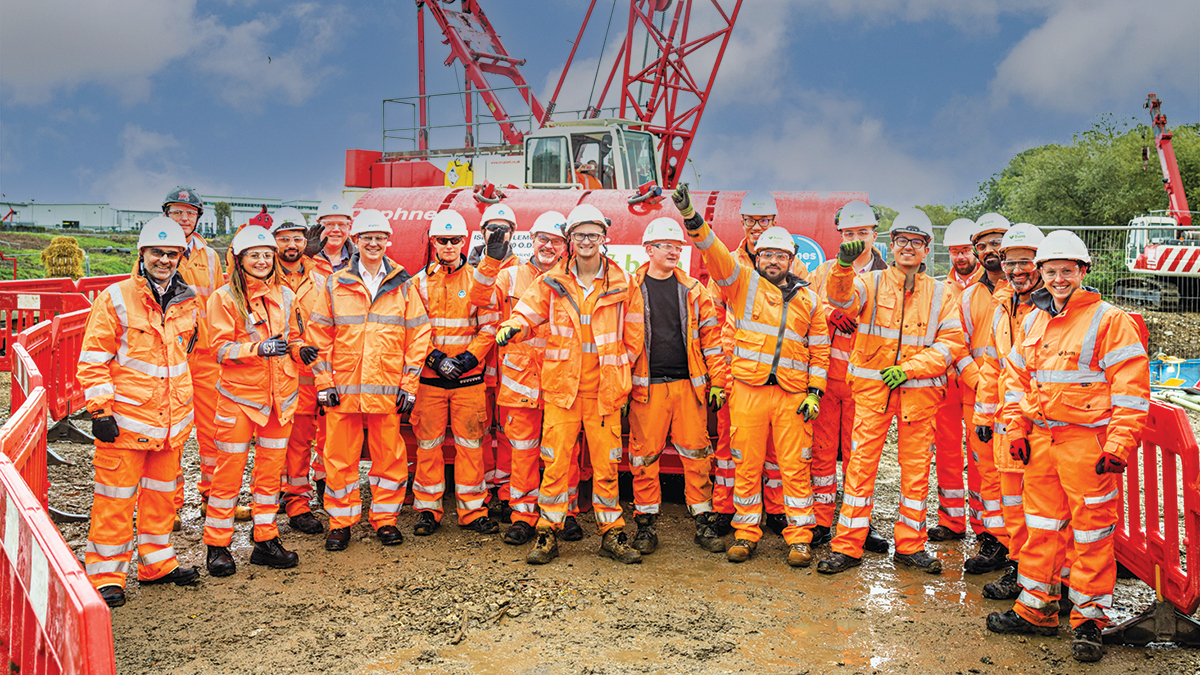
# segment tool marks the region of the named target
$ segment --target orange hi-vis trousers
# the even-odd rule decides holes
[[[811,425],[796,412],[807,393],[790,393],[777,386],[753,386],[735,380],[731,399],[731,454],[736,465],[734,499],[736,511],[733,521],[736,539],[758,541],[762,535],[760,524],[764,489],[761,478],[766,460],[768,440],[772,441],[776,449],[781,475],[784,512],[788,523],[783,535],[788,544],[809,543],[816,520],[813,509],[814,503],[811,481]]]
[[[1035,427],[1029,432],[1030,462],[1025,468],[1023,497],[1029,538],[1020,551],[1018,581],[1023,589],[1013,609],[1032,624],[1055,627],[1058,623],[1058,601],[1062,592],[1061,581],[1069,580],[1069,596],[1074,604],[1070,621],[1074,629],[1087,620],[1097,621],[1102,628],[1108,623],[1106,610],[1111,607],[1116,575],[1114,533],[1118,519],[1119,486],[1120,474],[1095,474],[1095,467],[1101,455],[1105,437],[1104,432],[1082,427],[1067,426],[1048,431]],[[1063,575],[1060,567],[1069,560],[1070,574]],[[1069,540],[1061,534],[1069,526],[1073,533]],[[1073,558],[1065,553],[1068,546],[1074,550]]]
[[[502,407],[497,411],[501,421],[501,436],[506,439],[504,444],[511,448],[510,461],[511,476],[506,486],[508,500],[513,511],[511,517],[513,522],[522,522],[535,527],[539,518],[537,505],[540,481],[540,451],[543,413],[541,408],[516,408]]]
[[[207,498],[216,464],[217,456],[214,440],[217,426],[215,419],[217,403],[219,396],[216,387],[220,377],[220,366],[216,360],[215,353],[196,349],[189,357],[188,367],[191,374],[194,392],[193,401],[196,434],[199,451],[200,467],[201,472],[197,487],[202,499]],[[184,504],[182,464],[177,472],[176,481],[178,486],[173,498],[174,510],[178,511]]]
[[[503,433],[504,409],[496,406],[495,402],[494,389],[488,388],[486,396],[486,409],[487,417],[482,444],[484,464],[484,480],[488,490],[496,489],[498,499],[511,502],[510,486],[513,448],[507,435]]]
[[[252,440],[255,446],[255,455],[251,489],[252,493],[253,537],[255,541],[268,541],[279,536],[276,520],[279,497],[291,424],[281,424],[274,409],[265,425],[256,424],[238,405],[224,399],[219,402],[216,417],[218,424],[215,441],[218,453],[216,468],[207,501],[208,506],[204,530],[204,543],[213,546],[228,546],[232,539],[234,528],[234,515]]]
[[[113,585],[124,587],[134,548],[138,550],[138,578],[143,581],[157,579],[173,571],[179,565],[170,538],[174,518],[175,478],[180,465],[180,449],[168,447],[153,452],[114,448],[97,440],[93,461],[95,473],[94,498],[85,555],[85,572],[95,588]],[[134,508],[138,513],[136,543],[134,537]]]
[[[647,389],[648,402],[631,401],[629,414],[630,432],[629,455],[633,482],[635,514],[659,514],[661,502],[659,459],[669,434],[683,465],[685,484],[685,498],[691,516],[712,512],[711,446],[707,431],[707,408],[697,397],[689,379],[682,379],[669,382],[651,382]]]
[[[395,524],[404,502],[408,477],[408,458],[406,446],[400,434],[400,415],[395,413],[371,414],[356,412],[342,413],[337,407],[326,410],[326,440],[324,457],[326,472],[325,510],[330,514],[330,530],[351,527],[361,519],[359,467],[366,428],[371,467],[368,473],[372,501],[369,514],[369,523],[375,529]]]
[[[981,528],[994,536],[1006,547],[1010,547],[1010,538],[1002,508],[1000,473],[997,468],[992,444],[982,442],[974,432],[974,426],[970,426],[967,435],[967,481],[970,506],[969,512],[973,529],[978,533]],[[973,419],[973,405],[964,405],[960,413],[960,419]]]
[[[965,386],[959,379],[950,376],[945,397],[939,404],[933,421],[935,429],[935,460],[938,491],[938,523],[957,533],[965,533],[967,520],[966,497],[966,487],[964,481],[965,458],[964,454],[964,410],[962,393],[960,387]],[[976,533],[983,531],[979,517],[980,506],[977,487],[971,502],[971,524]],[[965,432],[968,437],[974,435],[974,427],[970,425]]]
[[[464,526],[487,515],[482,440],[488,419],[485,409],[484,384],[480,384],[454,389],[444,389],[424,384],[420,384],[416,405],[410,420],[418,443],[416,472],[412,487],[414,494],[413,509],[433,512],[439,523],[443,514],[442,502],[445,489],[445,460],[443,448],[447,424],[453,435],[455,448],[454,475],[458,525]]]
[[[934,427],[930,418],[913,421],[903,420],[900,396],[894,392],[884,413],[857,406],[850,459],[845,478],[843,502],[837,534],[832,544],[832,551],[860,559],[870,523],[877,472],[887,434],[893,418],[897,418],[899,443],[898,458],[901,471],[901,491],[899,515],[894,528],[896,553],[910,554],[923,549],[926,541],[927,502],[929,487],[929,468],[934,451]]]
[[[619,411],[604,416],[599,413],[597,399],[577,395],[570,409],[566,409],[547,402],[544,407],[541,458],[546,465],[539,492],[538,502],[541,513],[538,529],[561,529],[570,507],[569,479],[572,472],[580,470],[575,448],[579,447],[576,442],[581,430],[586,438],[586,445],[590,458],[593,482],[592,502],[600,534],[612,529],[625,527],[619,502],[618,467],[623,451],[621,436],[621,417]]]
[[[830,379],[827,383],[828,388],[820,403],[820,413],[812,423],[813,432],[812,483],[815,502],[814,511],[817,526],[831,527],[835,513],[837,486],[837,459],[840,453],[842,457],[843,471],[849,459],[851,446],[851,434],[855,413],[854,399],[849,385],[846,381]]]
[[[315,472],[319,465],[321,474],[316,479],[325,478],[321,453],[325,443],[326,424],[324,416],[295,414],[286,452],[286,481],[283,499],[288,516],[292,517],[311,511],[310,501],[314,494],[309,477],[310,467]]]
[[[731,422],[730,417],[731,406],[728,402],[717,413],[718,440],[714,452],[714,469],[713,504],[715,512],[730,514],[734,513],[733,498],[735,467],[731,454],[730,439]]]

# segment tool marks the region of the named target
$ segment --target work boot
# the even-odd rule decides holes
[[[843,572],[849,569],[860,565],[863,559],[853,557],[840,553],[835,552],[819,562],[817,568],[818,572],[824,574],[835,574]]]
[[[186,586],[198,583],[200,575],[198,568],[193,566],[189,567],[178,566],[164,576],[150,580],[145,580],[139,579],[139,585],[145,586],[172,583],[178,586]]]
[[[493,488],[490,492],[490,498],[488,502],[488,516],[494,520],[505,523],[511,523],[511,519],[512,509],[508,501],[501,500],[498,495],[498,488]]]
[[[173,518],[172,531],[177,532],[181,531],[182,525],[182,520],[179,511],[176,511]]]
[[[988,630],[998,633],[1032,634],[1046,636],[1054,636],[1058,630],[1057,626],[1039,626],[1028,621],[1011,609],[1003,613],[993,612],[987,616],[986,623]]]
[[[376,532],[380,542],[383,546],[391,546],[403,544],[403,536],[400,530],[395,525],[386,525],[379,528]]]
[[[766,527],[779,536],[782,536],[784,530],[787,526],[787,520],[785,515],[780,513],[767,513],[765,520]]]
[[[888,554],[890,550],[890,546],[888,540],[881,536],[872,525],[869,526],[868,533],[864,543],[864,549],[870,552],[882,554]]]
[[[978,534],[977,539],[980,544],[980,550],[978,554],[964,561],[963,570],[971,574],[983,574],[993,572],[1009,565],[1008,550],[995,536],[987,532]]]
[[[826,545],[831,543],[832,539],[831,527],[817,525],[813,528],[811,547],[815,548],[817,547]]]
[[[757,546],[757,542],[743,539],[735,539],[734,544],[727,549],[727,560],[731,562],[738,563],[745,562],[751,558]]]
[[[537,529],[537,540],[534,547],[527,556],[526,560],[527,564],[539,565],[548,563],[558,557],[559,553],[556,536],[554,531],[550,529]]]
[[[632,547],[642,554],[647,555],[651,554],[657,549],[658,539],[655,528],[656,524],[656,515],[652,514],[640,514],[635,516],[635,521],[637,528],[632,545]]]
[[[897,552],[893,557],[896,562],[919,569],[930,574],[940,574],[942,571],[942,565],[939,559],[923,549],[910,554],[902,554]]]
[[[640,563],[642,559],[641,553],[629,545],[627,536],[624,530],[619,528],[612,528],[604,533],[599,554],[600,556],[611,558],[624,564]]]
[[[1096,621],[1087,620],[1075,629],[1072,649],[1075,660],[1082,662],[1096,662],[1102,659],[1103,653],[1102,638],[1100,629]]]
[[[237,505],[234,510],[234,517],[236,521],[246,522],[252,520],[253,516],[251,508],[249,506]]]
[[[461,527],[461,529],[465,529],[470,530],[482,535],[495,534],[499,532],[499,525],[496,520],[486,516],[482,516]]]
[[[341,528],[331,529],[328,534],[325,543],[325,549],[328,551],[340,551],[345,550],[348,546],[350,538],[350,527],[343,527]]]
[[[729,534],[733,531],[732,522],[734,514],[730,513],[716,513],[713,523],[713,527],[718,536],[724,536]]]
[[[288,518],[291,527],[305,534],[320,534],[324,532],[324,525],[311,511],[307,511]]]
[[[812,556],[809,544],[803,543],[798,543],[790,546],[790,548],[787,559],[788,564],[793,567],[809,567],[812,560]]]
[[[982,595],[986,598],[997,600],[1012,600],[1017,598],[1021,592],[1021,588],[1017,580],[1017,566],[1012,566],[1006,572],[1000,579],[986,583],[983,588]]]
[[[102,598],[111,609],[125,605],[126,600],[123,588],[118,585],[108,585],[98,589]]]
[[[965,532],[957,532],[943,525],[937,525],[927,531],[927,536],[929,541],[938,542],[956,540],[962,540],[965,536]]]
[[[227,547],[210,545],[207,547],[206,566],[209,576],[216,577],[230,576],[236,572],[236,564]]]
[[[418,536],[429,536],[437,530],[440,524],[432,511],[421,511],[417,521],[414,526],[414,534]]]
[[[506,531],[503,538],[504,543],[512,545],[523,545],[532,539],[536,533],[535,529],[527,523],[522,521],[517,521],[510,526]]]
[[[579,524],[575,516],[569,516],[565,518],[562,530],[558,536],[565,541],[578,541],[582,539],[585,534],[582,528]]]
[[[716,553],[726,551],[726,546],[724,540],[717,534],[714,524],[716,514],[709,512],[696,515],[696,533],[694,538],[694,542],[703,549],[707,551]]]
[[[264,541],[256,541],[253,548],[249,563],[257,565],[264,565],[276,569],[287,569],[297,565],[299,558],[297,553],[285,549],[278,536],[272,539]]]

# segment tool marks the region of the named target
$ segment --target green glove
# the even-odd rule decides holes
[[[510,340],[520,332],[520,328],[509,326],[503,326],[497,331],[496,338],[496,343],[500,346],[504,346],[508,344]]]
[[[726,393],[724,388],[714,386],[710,388],[708,396],[708,409],[712,412],[717,412],[726,404]]]
[[[621,415],[624,419],[624,417],[628,417],[631,403],[631,399],[627,398],[621,409]]]
[[[908,380],[908,376],[904,372],[901,366],[896,365],[885,369],[881,373],[881,377],[884,383],[888,385],[890,389],[895,389]]]
[[[866,243],[863,241],[851,241],[842,243],[839,248],[838,256],[838,262],[841,267],[846,268],[851,267],[854,261],[864,252]]]
[[[677,187],[672,196],[673,201],[681,215],[685,220],[691,218],[694,213],[694,210],[691,203],[689,191],[686,183],[680,183]]]
[[[818,417],[820,410],[819,405],[820,399],[816,393],[809,393],[797,409],[797,414],[803,415],[805,421],[812,421]]]

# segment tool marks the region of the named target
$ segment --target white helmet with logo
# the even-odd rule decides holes
[[[294,230],[307,230],[307,226],[306,221],[302,213],[296,207],[280,207],[272,216],[272,224],[271,231],[273,235],[283,231]]]
[[[565,238],[565,233],[566,217],[562,214],[556,211],[548,211],[538,216],[528,234],[532,237],[540,233],[558,237]]]
[[[319,206],[316,217],[317,223],[326,216],[341,215],[351,218],[353,213],[352,206],[343,199],[336,198],[323,200]]]
[[[392,228],[389,220],[381,211],[374,209],[364,209],[353,220],[351,230],[353,236],[376,232],[392,235]]]
[[[777,206],[775,198],[769,191],[763,190],[753,190],[746,193],[742,199],[739,214],[743,216],[777,216]]]
[[[437,213],[430,223],[429,237],[442,236],[468,236],[467,226],[464,217],[456,211],[451,209],[447,209]]]
[[[188,244],[182,229],[176,221],[166,216],[156,216],[148,221],[142,228],[138,240],[138,248],[153,247],[168,247],[187,248]]]
[[[598,208],[590,204],[580,204],[572,209],[567,218],[567,224],[566,231],[568,235],[573,229],[579,225],[587,223],[591,223],[599,225],[607,232],[608,226],[608,222]]]
[[[900,212],[894,219],[888,234],[914,234],[924,236],[927,245],[932,239],[932,224],[927,214],[918,208],[907,208]]]
[[[1011,225],[1010,221],[1002,215],[993,212],[984,214],[975,222],[977,228],[972,240],[973,241],[985,234],[994,233],[1002,233],[1008,230]]]
[[[248,225],[240,230],[233,239],[232,244],[233,254],[238,255],[250,248],[265,246],[277,249],[278,247],[273,234],[264,227],[257,225]]]
[[[778,250],[782,250],[794,256],[796,252],[796,246],[794,238],[787,230],[780,226],[772,226],[763,232],[758,239],[754,247],[758,251],[769,249]]]
[[[977,229],[974,221],[967,218],[957,218],[948,225],[944,234],[943,243],[945,247],[949,248],[953,247],[972,246],[972,237],[976,232]]]
[[[1046,236],[1035,226],[1029,223],[1018,223],[1011,226],[1004,234],[1000,248],[1001,252],[1013,248],[1027,248],[1036,250]]]
[[[644,231],[642,239],[642,244],[646,244],[657,241],[674,241],[682,244],[687,242],[682,229],[679,224],[670,218],[662,217],[654,220],[649,223]]]
[[[492,220],[499,220],[508,222],[512,230],[516,230],[518,225],[513,211],[507,204],[500,203],[489,205],[483,214],[480,222],[482,226]]]
[[[835,216],[835,226],[839,231],[843,230],[877,226],[879,219],[878,213],[868,204],[859,200],[853,200],[840,207]]]
[[[1092,261],[1086,245],[1075,233],[1068,230],[1055,230],[1044,237],[1037,249],[1035,260],[1036,264],[1040,266],[1045,262],[1057,260],[1066,260],[1073,261],[1090,266]]]

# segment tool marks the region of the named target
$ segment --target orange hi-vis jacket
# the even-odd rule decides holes
[[[308,343],[307,328],[311,320],[310,315],[317,303],[326,281],[326,276],[318,272],[314,262],[309,257],[302,257],[298,264],[298,269],[292,272],[283,267],[282,281],[295,293],[295,303],[293,313],[298,313],[299,321],[299,338]],[[299,366],[299,378],[300,394],[295,414],[306,415],[313,415],[317,414],[315,378],[310,368],[301,362]]]
[[[1128,314],[1103,301],[1097,290],[1082,286],[1071,295],[1064,308],[1052,317],[1052,297],[1044,287],[1030,296],[1035,307],[1016,328],[1012,350],[1005,359],[1006,388],[1001,413],[1009,442],[1026,437],[1034,424],[1052,433],[1064,427],[1081,427],[1105,433],[1103,451],[1125,460],[1138,444],[1142,430],[1147,423],[1150,400],[1148,357],[1135,324]]]
[[[189,246],[185,256],[181,256],[177,272],[190,287],[198,299],[200,315],[200,333],[194,351],[206,352],[213,350],[208,335],[207,304],[210,296],[225,283],[219,257],[200,235],[193,233],[188,240]]]
[[[828,377],[830,381],[846,382],[850,358],[853,348],[856,333],[844,333],[837,331],[830,322],[828,328],[830,339],[830,363]],[[832,306],[828,302],[828,278],[833,265],[837,264],[836,258],[824,262],[809,273],[808,280],[810,287],[825,304],[827,318]],[[872,253],[872,261],[866,271],[887,269],[878,253]]]
[[[305,344],[300,338],[295,295],[289,287],[278,284],[269,284],[255,278],[247,278],[247,299],[249,310],[245,318],[241,316],[229,285],[223,286],[209,298],[210,335],[220,369],[220,378],[216,385],[217,393],[236,404],[256,424],[266,426],[274,410],[280,423],[289,424],[296,410],[299,394],[299,348]],[[277,357],[262,357],[257,354],[258,343],[277,335],[289,343],[289,355]]]
[[[199,299],[178,273],[170,279],[175,294],[163,311],[146,278],[136,272],[128,279],[111,285],[97,295],[89,313],[76,373],[86,400],[87,409],[95,415],[112,415],[121,431],[115,442],[105,446],[135,450],[161,450],[167,447],[182,448],[193,426],[193,389],[188,364],[189,351],[195,346],[202,320]]]
[[[532,336],[497,348],[499,364],[499,385],[496,392],[496,402],[498,406],[518,408],[537,408],[541,406],[541,371],[551,324],[543,323],[533,329]],[[470,296],[472,302],[476,307],[498,309],[500,321],[506,321],[512,317],[514,308],[521,298],[543,272],[532,261],[514,266],[485,256],[476,270]]]
[[[311,258],[317,272],[327,278],[333,274],[333,265],[324,250],[322,249]],[[341,267],[338,271],[348,266],[350,260],[357,251],[354,245],[348,237],[342,247],[341,251],[342,257],[340,258],[342,262]]]
[[[804,393],[809,387],[825,391],[829,361],[829,340],[824,305],[807,283],[792,276],[787,288],[781,288],[766,280],[751,267],[738,263],[705,222],[699,228],[687,232],[702,252],[707,267],[725,297],[727,312],[735,324],[730,373],[733,378],[750,385],[761,386],[776,382],[784,391]]]
[[[982,264],[977,264],[975,270],[965,278],[958,275],[958,273],[952,268],[946,278],[945,283],[949,286],[962,290],[981,280],[986,273],[986,271]]]
[[[587,297],[570,268],[571,262],[564,262],[539,277],[513,309],[513,315],[501,325],[521,330],[512,340],[522,341],[538,335],[534,329],[543,324],[549,325],[542,375],[543,400],[564,409],[570,409],[579,394],[584,365],[584,351],[596,354],[599,382],[597,400],[599,414],[606,415],[621,411],[632,389],[632,366],[644,348],[644,301],[628,274],[614,261],[606,258],[602,262],[602,270],[593,282],[600,287],[591,313],[580,311]],[[582,327],[585,322],[589,325],[595,340],[585,343]]]
[[[903,420],[911,422],[932,418],[944,396],[947,370],[967,353],[957,305],[946,301],[948,294],[944,285],[921,272],[916,273],[912,291],[904,291],[905,274],[895,266],[857,276],[853,269],[835,265],[828,282],[830,304],[857,318],[859,325],[848,371],[859,410],[885,411],[892,393],[882,380],[881,371],[894,365],[900,365],[909,379],[898,388]]]
[[[460,257],[460,266],[453,271],[438,262],[431,263],[415,277],[413,282],[426,308],[432,330],[431,349],[441,351],[448,357],[454,357],[469,351],[480,362],[475,368],[463,374],[459,381],[482,380],[488,354],[494,344],[499,312],[494,306],[480,307],[472,304],[469,294],[473,284],[474,268]],[[423,364],[421,376],[440,382],[439,374]]]
[[[723,352],[722,329],[712,300],[704,286],[677,266],[673,271],[679,284],[679,303],[686,347],[690,382],[698,401],[704,403],[709,385],[724,388],[729,386],[729,375]],[[634,274],[634,282],[643,296],[645,327],[644,335],[645,349],[635,362],[632,377],[633,386],[632,393],[633,399],[643,403],[648,401],[651,329],[649,303],[645,301],[647,291],[643,282],[650,265],[646,262]]]
[[[488,307],[486,303],[477,302],[477,295],[484,292],[476,290],[482,286],[490,290],[499,271],[521,266],[521,260],[510,251],[506,257],[497,263],[498,267],[489,265],[491,277],[486,276],[480,271],[485,262],[489,260],[482,246],[478,251],[479,255],[467,258],[469,263],[477,256],[479,261],[471,263],[475,269],[472,279],[469,295],[472,304],[481,307]],[[490,351],[486,359],[479,359],[485,364],[484,377],[485,384],[489,391],[496,389],[499,379],[498,357],[501,350],[497,348]],[[497,326],[500,320],[509,318],[501,311],[496,321]]]
[[[1019,301],[1015,296],[1011,285],[1006,282],[997,285],[992,304],[993,309],[992,330],[980,370],[980,381],[974,407],[974,424],[991,426],[996,434],[1006,434],[1006,429],[1000,418],[999,408],[1007,387],[1005,372],[1006,355],[1011,352],[1016,328],[1034,308],[1031,301]],[[1010,472],[1023,472],[1024,466],[1010,455],[1007,443],[995,443],[994,448],[995,462],[998,470]]]
[[[954,291],[953,296],[958,308],[968,354],[958,359],[955,364],[956,371],[962,383],[961,392],[964,405],[973,405],[978,384],[978,377],[988,342],[994,306],[993,301],[994,288],[990,286],[985,277],[963,289]],[[1000,285],[1007,286],[1007,281],[1001,281]],[[974,368],[969,367],[971,362],[975,364]]]
[[[384,277],[375,296],[371,297],[359,273],[359,261],[357,252],[346,267],[328,278],[306,327],[310,344],[319,348],[320,355],[311,367],[318,391],[335,386],[341,400],[339,410],[346,413],[395,414],[397,396],[402,389],[413,394],[417,392],[422,364],[429,351],[431,331],[425,309],[412,278],[404,270],[383,258]]]

